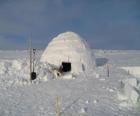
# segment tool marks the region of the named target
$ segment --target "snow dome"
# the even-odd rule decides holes
[[[48,46],[41,57],[41,62],[46,62],[50,64],[54,65],[58,67],[63,66],[63,67],[67,72],[68,70],[73,73],[78,74],[82,72],[86,72],[93,71],[93,70],[95,67],[95,59],[92,57],[90,48],[89,47],[86,41],[83,39],[77,34],[73,32],[66,32],[61,34],[60,34],[51,41],[48,45]]]

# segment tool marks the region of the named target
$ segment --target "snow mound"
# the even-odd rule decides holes
[[[120,67],[123,69],[129,73],[127,74],[130,74],[138,78],[140,78],[140,67],[138,66],[134,66],[130,67]]]
[[[71,72],[75,74],[78,74],[82,72],[93,72],[95,67],[95,61],[94,57],[92,57],[91,51],[86,41],[83,39],[77,34],[73,32],[67,32],[60,34],[51,41],[48,45],[48,46],[44,52],[40,60],[42,62],[46,62],[48,63],[56,66],[59,67],[62,65],[62,62],[70,62],[71,64]]]
[[[29,61],[25,59],[26,60],[20,60],[16,59],[18,60],[6,60],[0,61],[0,86],[6,86],[10,87],[8,86],[19,85],[30,85],[31,83],[29,73],[30,75],[29,68]],[[41,82],[43,82],[51,80],[58,78],[57,76],[55,75],[55,71],[53,66],[46,63],[37,62],[35,67],[35,71],[37,74],[37,79],[33,81],[32,82],[32,83],[39,84]],[[75,77],[75,75],[73,75],[70,73],[63,75],[59,77],[59,78],[64,79],[74,79]]]
[[[133,106],[139,103],[140,99],[140,85],[139,81],[135,78],[130,78],[123,80],[121,83],[121,90],[118,94],[118,98],[123,102],[119,105],[124,106]]]

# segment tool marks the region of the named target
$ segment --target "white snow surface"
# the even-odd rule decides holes
[[[60,108],[61,116],[140,116],[139,95],[140,86],[138,78],[130,74],[126,71],[121,68],[124,67],[139,66],[140,64],[139,60],[140,56],[140,51],[125,51],[97,50],[93,50],[93,53],[96,57],[96,73],[82,73],[77,77],[71,79],[71,75],[67,75],[63,78],[54,78],[54,76],[51,72],[51,67],[46,63],[40,63],[39,61],[42,51],[37,52],[37,58],[35,71],[37,72],[37,79],[31,83],[29,80],[29,60],[27,51],[0,51],[0,116],[56,116],[56,98],[59,97]],[[107,75],[107,68],[109,65],[109,78]]]
[[[91,52],[90,48],[85,40],[80,37],[79,35],[73,32],[66,32],[61,34],[60,34],[51,41],[48,45],[41,58],[41,62],[46,62],[50,64],[54,65],[58,67],[63,63],[61,62],[71,62],[72,69],[71,72],[75,74],[78,74],[82,72],[86,72],[90,73],[90,71],[95,71],[93,70],[95,67],[95,62],[94,58],[91,54]]]

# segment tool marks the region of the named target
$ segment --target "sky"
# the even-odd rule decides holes
[[[98,49],[105,49],[136,50],[140,50],[140,0],[0,0],[0,49],[27,49],[28,45],[28,40],[31,36],[33,42],[33,46],[37,49],[44,49],[51,40],[53,38],[59,34],[67,31],[71,31],[75,32],[81,36],[82,38],[86,39],[89,44],[91,48]]]

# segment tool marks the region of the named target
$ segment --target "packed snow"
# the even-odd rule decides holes
[[[68,74],[58,78],[51,72],[52,66],[46,63],[41,63],[39,60],[43,51],[37,51],[36,66],[35,70],[37,73],[37,79],[31,82],[29,78],[29,64],[28,51],[0,51],[0,116],[14,116],[18,115],[23,116],[56,116],[56,98],[59,97],[60,99],[60,112],[61,116],[124,116],[140,116],[139,104],[140,90],[139,78],[132,75],[126,70],[122,69],[122,67],[125,67],[138,66],[140,65],[139,59],[140,55],[140,51],[115,51],[95,50],[92,51],[96,58],[96,64],[97,66],[95,70],[96,74],[95,73],[91,74],[83,73],[78,76]],[[108,69],[109,66],[109,78],[107,73]]]
[[[35,71],[37,75],[37,79],[30,81],[30,70],[29,51],[0,51],[0,116],[58,116],[58,114],[61,116],[140,116],[140,75],[139,71],[140,61],[139,63],[140,55],[140,51],[130,51],[96,50],[91,50],[88,46],[86,42],[78,35],[72,32],[67,32],[59,35],[51,41],[45,51],[45,52],[37,50],[35,58]],[[69,71],[65,73],[63,62],[67,64]]]

